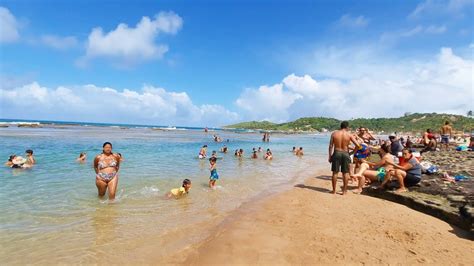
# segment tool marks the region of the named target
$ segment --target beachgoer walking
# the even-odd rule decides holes
[[[215,188],[215,184],[218,179],[219,179],[219,175],[217,173],[217,163],[216,165],[217,159],[215,158],[211,158],[209,159],[210,163],[210,170],[209,187],[211,188]]]
[[[112,153],[112,144],[109,142],[105,142],[103,145],[103,149],[102,153],[96,156],[94,160],[94,168],[96,175],[96,184],[98,191],[99,197],[103,197],[108,190],[109,200],[114,200],[118,183],[118,173],[120,166],[120,159],[116,155]]]

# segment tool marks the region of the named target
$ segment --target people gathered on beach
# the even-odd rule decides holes
[[[343,121],[340,125],[340,129],[333,132],[330,137],[328,152],[328,161],[331,165],[332,176],[331,181],[332,188],[331,193],[336,194],[336,188],[339,172],[342,173],[343,184],[341,194],[347,194],[349,180],[357,182],[357,187],[353,192],[358,194],[363,191],[364,186],[378,183],[378,188],[385,189],[395,187],[397,193],[406,192],[407,188],[418,184],[421,180],[424,164],[419,162],[423,159],[420,153],[440,151],[436,148],[440,142],[445,151],[449,149],[450,139],[459,143],[459,139],[453,138],[455,132],[449,121],[445,122],[437,134],[428,128],[421,137],[414,135],[401,135],[396,132],[385,139],[380,135],[377,140],[367,127],[359,127],[355,132],[351,132],[348,121]],[[110,200],[115,198],[117,189],[120,165],[123,160],[122,153],[112,153],[112,146],[111,142],[104,142],[102,153],[94,158],[93,164],[96,175],[96,183],[99,197],[103,197],[107,192]],[[36,160],[31,149],[27,149],[24,158],[13,153],[8,159],[4,166],[19,169],[26,169],[31,168],[36,164]],[[214,189],[219,178],[217,171],[217,159],[224,159],[217,156],[218,149],[225,157],[229,148],[227,144],[213,151],[209,159],[209,187]],[[271,149],[267,148],[265,154],[263,149],[260,145],[258,149],[254,147],[249,155],[251,159],[272,160],[273,156]],[[171,190],[167,195],[171,197],[179,198],[188,193],[191,186],[191,179],[184,179],[182,187]],[[466,151],[474,150],[474,135],[468,140],[464,134],[463,144]],[[248,157],[244,157],[244,149],[238,147],[233,154],[242,162]],[[198,158],[203,159],[207,158],[208,145],[204,144],[199,151]],[[291,152],[301,158],[304,154],[302,146],[293,146]],[[76,161],[81,162],[86,162],[86,152],[81,152]],[[262,141],[269,142],[269,132],[264,132]],[[214,142],[221,142],[221,138],[216,133],[213,137]]]

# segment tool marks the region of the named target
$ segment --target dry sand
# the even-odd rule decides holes
[[[321,175],[310,179],[288,191],[266,198],[261,201],[241,207],[232,217],[215,229],[216,233],[196,247],[189,247],[174,263],[180,262],[188,265],[233,264],[258,264],[262,265],[283,264],[413,264],[425,263],[443,265],[474,265],[474,243],[465,232],[451,226],[445,222],[398,204],[362,195],[356,195],[350,192],[345,196],[328,194],[331,185],[328,175]],[[183,254],[190,254],[183,262]]]

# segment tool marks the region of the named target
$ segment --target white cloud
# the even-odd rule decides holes
[[[413,19],[414,18],[420,18],[429,15],[448,15],[463,16],[463,12],[471,5],[474,3],[474,1],[470,0],[425,0],[416,6],[416,8],[410,13],[408,17]]]
[[[362,28],[367,26],[369,22],[369,19],[365,18],[364,16],[352,17],[352,16],[348,14],[344,14],[338,21],[337,23],[339,26],[351,28]]]
[[[296,100],[302,97],[301,95],[287,91],[283,89],[283,84],[279,83],[272,86],[261,86],[257,89],[246,88],[235,103],[238,107],[242,109],[245,117],[252,120],[258,119],[259,120],[269,120],[277,122],[288,120],[289,116],[287,110]]]
[[[429,25],[425,30],[426,33],[435,34],[440,34],[446,32],[447,28],[445,25],[439,26],[433,25]]]
[[[171,92],[164,89],[146,85],[139,91],[125,89],[121,91],[112,88],[89,85],[70,87],[59,86],[55,89],[40,86],[37,81],[23,86],[10,89],[0,89],[0,103],[2,107],[3,117],[36,119],[69,120],[97,122],[175,125],[204,125],[215,126],[235,122],[240,118],[237,114],[217,105],[206,105],[196,106],[185,92]]]
[[[445,25],[432,25],[426,26],[418,25],[414,27],[409,29],[403,29],[395,31],[383,33],[380,38],[380,42],[384,44],[392,44],[397,42],[404,38],[423,36],[430,34],[441,34],[445,33],[448,29]]]
[[[76,47],[78,44],[76,37],[72,36],[63,37],[54,35],[43,35],[40,40],[42,44],[43,44],[50,47],[61,50],[65,50],[71,48]]]
[[[339,74],[340,78],[329,78],[317,80],[308,75],[300,76],[292,74],[283,79],[283,84],[277,84],[271,87],[265,86],[266,90],[258,89],[247,89],[237,101],[237,105],[249,113],[254,114],[251,118],[256,120],[267,119],[279,122],[306,116],[326,116],[344,119],[354,117],[376,117],[399,116],[406,112],[444,112],[464,114],[471,109],[474,101],[474,82],[473,78],[474,60],[455,55],[451,48],[442,48],[438,54],[427,61],[405,61],[393,62],[381,60],[384,64],[371,60],[368,67],[362,60],[358,64],[353,61],[347,63],[353,68],[361,68],[372,71],[359,72],[360,75],[354,76],[350,74],[344,76],[346,70],[344,66]],[[371,55],[367,53],[366,58],[370,59]],[[341,54],[350,54],[349,50]],[[268,104],[275,101],[276,104]]]
[[[398,35],[402,37],[411,37],[420,34],[441,34],[446,32],[447,28],[444,24],[439,26],[435,25],[431,25],[427,27],[424,27],[419,25],[409,30],[401,31]],[[395,36],[397,35],[395,32]]]
[[[20,36],[18,30],[18,23],[16,19],[13,15],[7,8],[3,7],[0,6],[0,43],[6,43],[13,42],[19,39]]]
[[[86,46],[86,56],[79,61],[85,64],[88,60],[99,57],[105,57],[126,65],[131,65],[148,60],[159,59],[168,51],[168,46],[163,44],[156,44],[155,40],[160,33],[175,34],[181,29],[183,22],[182,18],[173,12],[160,12],[154,19],[144,16],[141,20],[135,27],[130,27],[123,23],[119,24],[115,30],[105,33],[101,27],[94,28],[90,34]]]
[[[424,30],[425,29],[421,26],[419,25],[409,30],[403,31],[400,34],[400,36],[405,37],[410,37],[423,32]]]

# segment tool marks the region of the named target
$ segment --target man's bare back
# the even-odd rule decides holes
[[[449,125],[446,125],[442,126],[441,130],[441,134],[444,135],[452,135],[452,127]]]
[[[334,150],[339,151],[345,152],[349,152],[349,147],[348,147],[351,141],[356,142],[354,138],[347,130],[341,129],[332,133],[331,138],[331,142],[332,142],[334,146]]]

